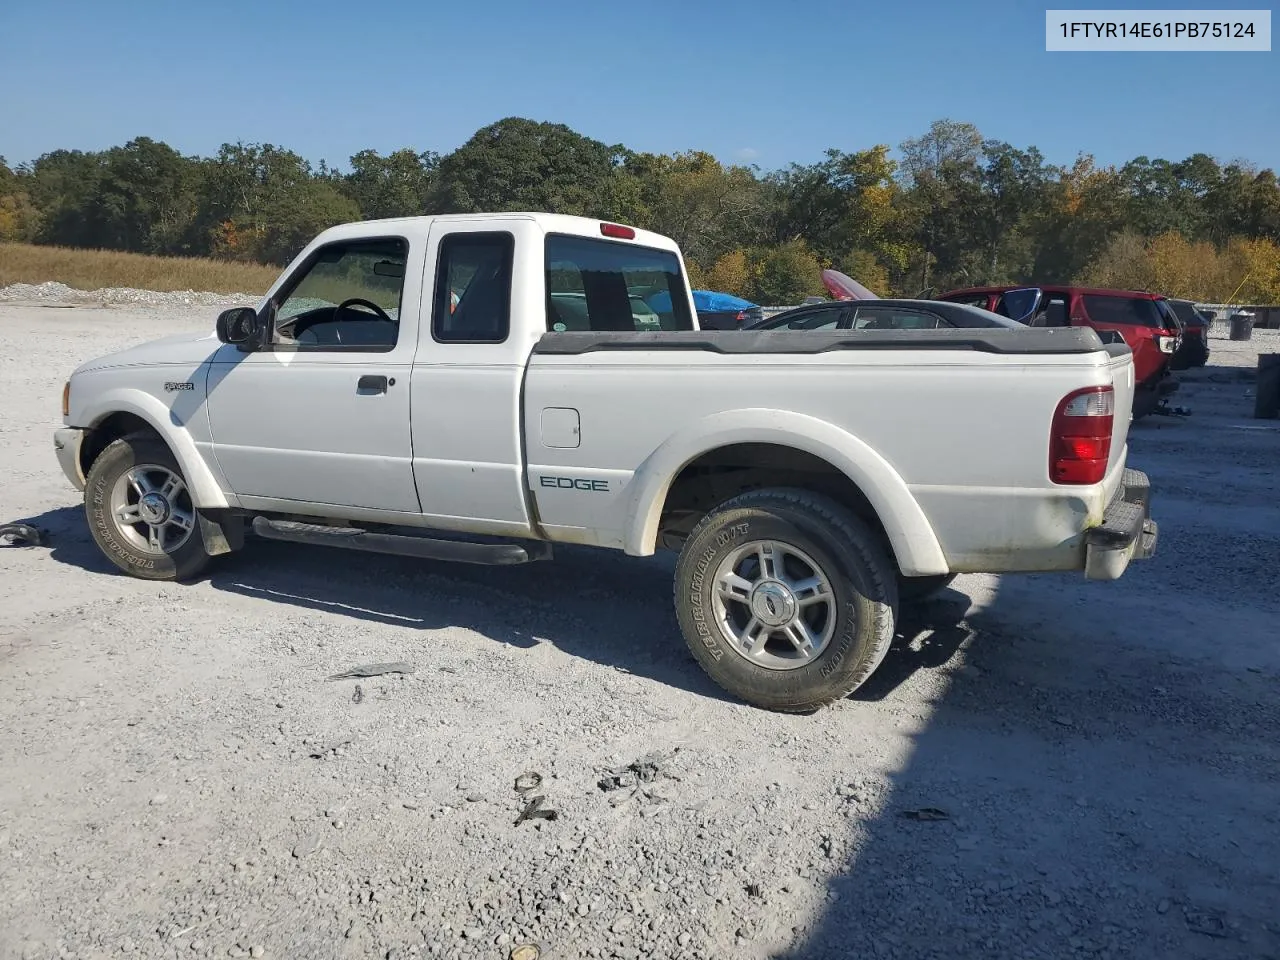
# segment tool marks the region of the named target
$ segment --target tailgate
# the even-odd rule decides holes
[[[1115,414],[1111,448],[1113,465],[1124,450],[1130,425],[1135,386],[1135,372],[1132,352],[1126,344],[1106,344],[1105,348],[1110,356],[1108,367],[1111,374],[1115,403]]]

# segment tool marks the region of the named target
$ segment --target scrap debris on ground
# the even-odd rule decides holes
[[[43,545],[46,541],[46,533],[30,525],[21,523],[0,524],[0,544],[13,547],[34,546]]]
[[[360,665],[345,671],[328,676],[327,680],[333,681],[356,678],[371,678],[391,674],[413,674],[416,669],[414,665],[406,662],[386,662]]]
[[[624,789],[633,789],[643,784],[665,779],[679,780],[680,778],[669,771],[668,766],[680,749],[676,748],[669,755],[658,752],[652,752],[629,763],[622,767],[607,771],[597,782],[599,789],[606,792]]]

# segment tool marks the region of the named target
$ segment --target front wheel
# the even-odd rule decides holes
[[[177,460],[164,442],[146,437],[129,437],[115,440],[97,457],[88,473],[85,494],[86,515],[93,538],[104,554],[120,569],[136,577],[153,580],[180,580],[192,577],[205,568],[212,556],[205,549],[196,509]]]
[[[675,576],[675,607],[682,632],[695,658],[722,689],[757,707],[786,712],[809,712],[856,691],[882,662],[892,643],[897,602],[895,572],[878,540],[863,522],[831,499],[805,490],[775,488],[750,492],[732,499],[703,518],[682,547]]]

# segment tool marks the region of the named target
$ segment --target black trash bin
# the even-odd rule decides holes
[[[1233,341],[1247,341],[1251,339],[1252,331],[1255,318],[1253,314],[1248,312],[1237,312],[1230,317],[1230,330],[1229,339]]]
[[[1280,353],[1262,354],[1258,356],[1254,417],[1260,419],[1274,419],[1280,416]]]

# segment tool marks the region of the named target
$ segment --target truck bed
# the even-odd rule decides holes
[[[1048,477],[1048,441],[1054,410],[1064,396],[1083,387],[1113,385],[1118,409],[1127,410],[1132,392],[1132,368],[1127,346],[1102,343],[1090,328],[1016,330],[669,332],[554,333],[541,337],[531,351],[523,398],[528,478],[539,523],[552,538],[617,547],[641,554],[652,552],[650,504],[667,482],[710,447],[788,447],[833,465],[852,478],[882,517],[905,573],[1075,569],[1080,567],[1084,530],[1099,523],[1123,472],[1128,423],[1115,423],[1110,469],[1104,482],[1090,487],[1056,485]],[[578,430],[570,441],[546,432],[567,417]]]

